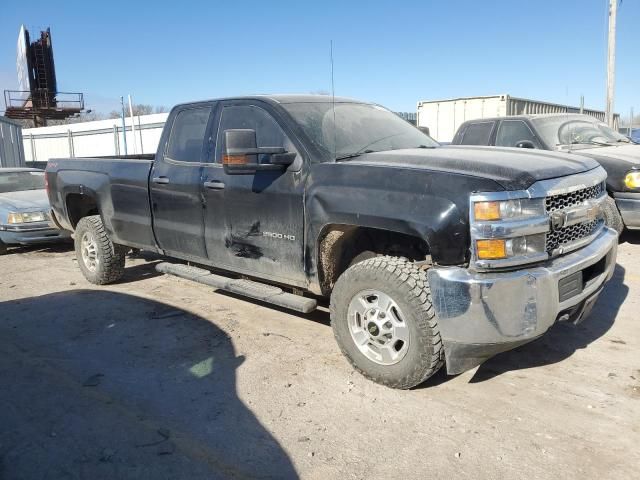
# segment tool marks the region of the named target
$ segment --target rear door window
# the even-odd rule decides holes
[[[482,122],[478,123],[475,123],[468,125],[463,134],[460,144],[465,145],[489,145],[490,137],[494,126],[494,122]]]
[[[540,148],[540,144],[529,127],[524,121],[518,120],[503,120],[498,129],[495,143],[497,146],[510,147],[515,147],[519,142],[526,141],[532,142],[536,148]]]
[[[211,111],[211,107],[202,107],[200,108],[191,108],[180,111],[175,118],[171,132],[167,150],[166,157],[172,160],[184,162],[201,162],[204,142],[204,137],[209,118]]]

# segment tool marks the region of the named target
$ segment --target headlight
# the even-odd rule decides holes
[[[492,239],[476,240],[476,250],[477,258],[481,260],[491,260],[506,259],[516,257],[528,257],[538,255],[545,253],[545,234],[535,234],[505,239]]]
[[[624,179],[624,182],[627,188],[633,189],[640,188],[640,171],[634,171],[627,173]]]
[[[24,213],[9,213],[7,221],[8,224],[19,224],[24,223],[39,222],[47,220],[47,216],[45,212],[28,212]]]
[[[548,256],[546,249],[546,233],[550,227],[545,205],[545,197],[530,198],[528,192],[509,192],[513,197],[492,199],[490,194],[471,195],[470,222],[472,249],[476,263],[481,268],[492,268],[505,267],[545,260]]]
[[[474,221],[480,221],[512,220],[523,219],[528,217],[543,216],[545,212],[543,199],[509,199],[511,200],[491,201],[481,201],[474,203]]]

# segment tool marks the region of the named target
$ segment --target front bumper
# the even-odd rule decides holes
[[[428,272],[433,301],[445,350],[448,374],[460,373],[476,366],[498,353],[509,350],[536,338],[544,333],[559,319],[578,322],[588,314],[604,284],[613,274],[616,261],[618,237],[614,230],[606,228],[588,245],[576,251],[546,262],[540,266],[508,272],[477,272],[459,267],[432,268]],[[578,272],[584,272],[579,293],[567,296],[565,286],[561,295],[559,282]]]
[[[632,229],[640,229],[640,193],[620,192],[622,193],[614,193],[614,198],[623,220],[626,227]]]
[[[70,232],[50,227],[47,222],[35,222],[29,224],[7,225],[0,225],[0,241],[9,245],[26,245],[62,241],[70,238]]]

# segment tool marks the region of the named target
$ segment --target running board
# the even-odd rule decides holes
[[[317,305],[316,300],[285,292],[281,288],[245,279],[234,279],[211,273],[207,270],[182,264],[174,264],[166,262],[162,262],[156,265],[156,271],[201,283],[222,290],[248,297],[303,313],[308,313],[316,309]]]

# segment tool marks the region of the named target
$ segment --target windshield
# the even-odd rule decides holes
[[[302,128],[313,143],[329,158],[342,158],[361,153],[412,148],[438,147],[437,142],[392,112],[378,105],[354,103],[335,103],[335,113],[331,102],[319,103],[294,103],[282,105]]]
[[[584,115],[571,115],[569,116],[559,115],[557,116],[536,118],[532,119],[539,133],[545,142],[551,147],[555,146],[574,145],[606,145],[626,143],[630,143],[629,139],[609,127],[595,118]]]
[[[44,172],[36,171],[21,171],[17,172],[0,172],[0,193],[4,193],[20,191],[44,189]]]

